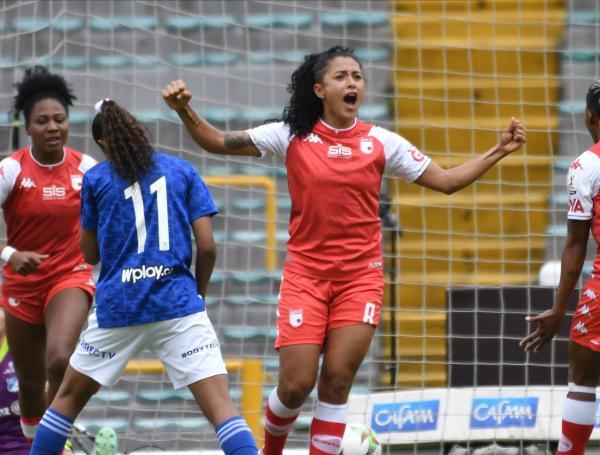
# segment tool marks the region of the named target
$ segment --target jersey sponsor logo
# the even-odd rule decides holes
[[[90,344],[83,339],[80,339],[79,345],[82,350],[86,352],[91,356],[92,356],[104,359],[106,358],[111,359],[117,354],[115,352],[107,351],[103,351]]]
[[[370,324],[374,324],[374,320],[376,311],[376,304],[372,302],[367,302],[365,305],[363,317],[363,322],[366,323]]]
[[[426,400],[419,401],[384,403],[374,404],[372,409],[371,428],[376,432],[409,432],[437,430],[440,400]]]
[[[82,178],[84,178],[80,175],[71,175],[71,184],[73,189],[77,191],[81,190],[82,182]]]
[[[338,454],[341,448],[342,438],[336,436],[316,434],[311,439],[311,445],[323,452],[329,454]]]
[[[584,293],[587,297],[593,300],[595,300],[597,296],[596,297],[596,293],[592,290],[590,289],[586,289]]]
[[[575,326],[574,328],[582,334],[587,334],[588,332],[588,331],[585,325],[582,321],[579,321]]]
[[[361,138],[360,143],[360,151],[365,154],[371,154],[374,150],[374,145],[373,138],[367,137],[369,138]]]
[[[410,147],[408,150],[412,158],[415,162],[420,162],[424,160],[426,158],[425,157],[419,150],[414,147]]]
[[[477,398],[473,399],[471,410],[470,428],[528,428],[535,427],[537,419],[537,413],[539,397],[504,397],[502,398]]]
[[[184,359],[193,355],[201,353],[204,351],[207,351],[213,349],[218,348],[219,344],[217,343],[211,343],[201,346],[195,347],[182,353],[181,354],[181,358]]]
[[[26,177],[24,178],[23,178],[20,184],[20,188],[35,188],[36,186],[36,185],[31,178],[27,177]]]
[[[330,158],[339,158],[348,159],[352,158],[352,151],[350,147],[342,146],[341,144],[337,144],[329,147],[327,155]]]
[[[17,307],[19,306],[21,302],[18,300],[12,297],[9,297],[8,300],[8,304],[13,307]]]
[[[65,199],[66,195],[66,188],[55,185],[52,185],[47,187],[43,187],[42,192],[42,200],[60,200]]]
[[[310,133],[303,141],[304,142],[317,143],[321,144],[323,143],[321,139],[318,135],[314,133]]]
[[[578,157],[572,164],[570,168],[570,169],[575,170],[579,169],[583,170],[583,168],[581,164],[580,160]]]
[[[173,268],[165,267],[164,265],[150,266],[143,265],[141,268],[128,268],[122,270],[122,283],[131,283],[135,284],[137,281],[147,279],[156,279],[157,281],[164,277],[169,275],[173,273]]]
[[[292,327],[297,328],[301,326],[303,322],[303,309],[296,309],[294,310],[290,310],[289,313],[289,322]]]
[[[561,452],[569,452],[573,449],[573,445],[569,438],[567,437],[563,434],[561,434],[561,435],[558,446],[558,451]]]
[[[583,213],[584,211],[583,207],[581,203],[578,198],[570,198],[569,201],[569,212],[579,212]]]

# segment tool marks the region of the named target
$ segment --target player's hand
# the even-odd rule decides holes
[[[36,270],[45,259],[50,256],[46,254],[40,254],[35,252],[27,251],[15,251],[11,256],[9,262],[10,266],[17,272],[22,275],[26,275],[31,273]]]
[[[526,337],[519,342],[519,346],[523,347],[524,351],[529,351],[538,352],[540,348],[550,341],[557,333],[563,320],[564,314],[557,312],[553,309],[549,309],[535,316],[526,318],[526,321],[533,324],[537,324],[536,329]]]
[[[499,147],[502,152],[507,155],[519,149],[526,141],[526,131],[518,119],[512,117],[510,125],[503,129],[500,136]]]
[[[191,92],[187,88],[185,82],[182,80],[176,80],[169,83],[162,92],[163,98],[168,107],[176,111],[180,110],[185,108],[192,97]]]

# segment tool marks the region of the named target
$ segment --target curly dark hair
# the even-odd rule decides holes
[[[64,78],[58,74],[50,73],[44,66],[36,65],[26,69],[22,81],[19,83],[14,84],[17,90],[17,94],[14,98],[13,115],[14,124],[13,133],[13,147],[18,148],[18,140],[19,116],[22,111],[27,125],[29,123],[31,111],[37,102],[44,99],[51,98],[56,100],[62,104],[68,116],[69,106],[73,106],[73,102],[76,98],[71,88]]]
[[[95,141],[103,140],[104,145],[103,150],[107,157],[111,161],[119,175],[124,179],[132,183],[136,182],[150,167],[152,163],[152,157],[154,150],[150,143],[144,126],[130,113],[112,100],[105,100],[101,106],[100,113],[95,116],[92,125],[92,133]]]
[[[362,67],[361,63],[355,55],[353,49],[343,47],[338,45],[320,53],[311,54],[304,57],[304,62],[292,73],[291,82],[286,89],[291,95],[289,103],[283,110],[283,121],[290,126],[290,134],[302,137],[309,133],[323,112],[323,102],[313,91],[314,83],[321,82],[329,61],[337,57],[351,57]]]
[[[600,116],[600,80],[595,80],[591,85],[588,90],[586,97],[586,108],[592,112],[595,116]]]

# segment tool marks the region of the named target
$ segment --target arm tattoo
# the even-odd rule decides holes
[[[224,135],[224,144],[227,148],[232,149],[240,149],[249,146],[253,145],[252,140],[246,132],[242,131],[226,133]]]

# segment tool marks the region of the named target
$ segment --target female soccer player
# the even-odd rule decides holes
[[[600,80],[595,80],[590,87],[586,97],[585,124],[595,144],[577,158],[570,167],[567,178],[567,187],[569,194],[569,203],[566,241],[562,254],[560,280],[553,307],[538,315],[526,319],[537,325],[536,329],[519,343],[527,351],[536,352],[553,338],[558,331],[567,310],[571,295],[579,279],[585,259],[590,229],[596,243],[600,245],[600,215],[597,204],[600,191]],[[600,252],[593,263],[593,271],[583,287],[570,329],[570,342],[569,389],[563,408],[562,433],[557,453],[563,455],[583,455],[596,422],[596,389],[600,376]]]
[[[87,315],[94,293],[91,267],[85,263],[79,247],[80,201],[80,190],[83,174],[96,163],[92,158],[65,146],[69,131],[68,110],[75,97],[63,78],[39,66],[27,71],[18,86],[14,104],[16,110],[24,113],[26,133],[31,137],[31,145],[19,150],[0,162],[0,200],[7,229],[7,244],[0,244],[0,256],[5,263],[3,270],[3,292],[2,305],[6,311],[6,332],[20,389],[19,400],[23,433],[26,437],[33,439],[38,422],[57,391]]]
[[[451,170],[443,170],[402,137],[384,129],[358,121],[356,115],[363,99],[365,86],[360,63],[350,50],[337,46],[323,52],[305,57],[305,62],[292,74],[290,87],[291,99],[283,114],[283,122],[268,124],[247,131],[224,133],[214,128],[196,114],[189,105],[191,94],[182,80],[172,82],[163,90],[163,97],[168,106],[177,111],[193,139],[208,152],[259,157],[274,153],[285,161],[292,204],[288,243],[278,310],[278,336],[275,347],[279,349],[279,380],[268,401],[266,410],[264,455],[281,454],[289,431],[303,404],[316,383],[320,355],[323,350],[322,370],[318,380],[318,400],[311,427],[310,454],[333,454],[339,451],[347,415],[347,398],[357,370],[367,351],[378,322],[384,287],[379,210],[379,197],[382,178],[385,172],[448,194],[467,186],[503,157],[518,149],[525,140],[525,130],[515,118],[503,131],[498,144],[476,159]]]
[[[211,218],[217,210],[208,190],[191,164],[178,158],[154,151],[146,136],[144,128],[131,114],[111,100],[98,102],[99,113],[93,121],[92,134],[108,159],[84,175],[82,188],[81,245],[85,260],[91,264],[101,263],[96,299],[96,311],[90,315],[87,328],[81,337],[56,397],[41,420],[31,454],[59,454],[75,418],[100,385],[110,386],[116,383],[129,359],[148,348],[162,360],[175,388],[188,386],[205,416],[215,427],[221,447],[227,455],[257,455],[258,449],[247,424],[239,415],[229,394],[227,374],[216,335],[204,308],[204,298],[215,260],[216,250],[212,234]],[[195,279],[190,270],[192,251],[190,224],[196,241]]]

